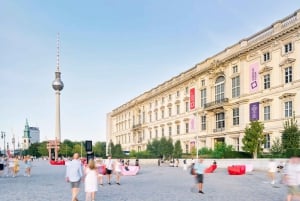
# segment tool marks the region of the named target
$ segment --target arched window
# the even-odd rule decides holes
[[[225,88],[225,80],[224,76],[221,76],[217,78],[215,84],[215,101],[218,103],[222,102],[224,100],[225,96],[224,92]]]

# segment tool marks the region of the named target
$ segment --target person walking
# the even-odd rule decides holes
[[[24,176],[26,176],[30,177],[31,175],[31,168],[32,164],[30,163],[32,163],[31,159],[29,155],[28,155],[24,157],[25,168],[25,172]]]
[[[116,184],[120,185],[121,170],[121,164],[120,160],[122,159],[118,160],[117,160],[114,165],[114,169],[116,177]]]
[[[109,186],[110,184],[111,186],[111,176],[113,169],[113,159],[112,161],[111,156],[110,154],[106,160],[105,159],[106,173]]]
[[[96,159],[96,167],[98,171],[98,184],[101,186],[103,186],[103,176],[105,173],[105,166],[102,161],[102,159]]]
[[[286,201],[291,201],[295,199],[296,197],[297,201],[300,197],[300,189],[299,185],[300,183],[299,179],[300,173],[300,161],[299,157],[291,157],[287,165],[284,175],[284,182],[287,186],[288,191],[286,199]]]
[[[71,186],[72,197],[72,201],[78,201],[77,196],[80,190],[80,182],[83,176],[83,173],[81,161],[79,159],[79,155],[78,153],[74,153],[73,158],[73,160],[67,163],[66,168],[66,181],[69,182],[70,182]]]
[[[16,177],[20,169],[19,162],[18,158],[16,157],[14,157],[13,162],[14,162],[13,171],[12,170],[13,174],[13,177]]]
[[[96,165],[94,160],[92,159],[91,158],[88,162],[88,164],[85,170],[85,187],[86,197],[86,201],[95,201],[95,194],[98,190],[98,174]]]
[[[203,189],[203,185],[204,175],[205,167],[203,163],[203,159],[202,158],[198,158],[200,159],[194,164],[193,168],[195,172],[195,175],[196,181],[198,184],[198,193],[204,194]]]
[[[274,160],[275,159],[270,159],[268,166],[268,173],[269,177],[271,180],[271,184],[274,185],[275,183],[275,175],[277,168],[277,166]]]

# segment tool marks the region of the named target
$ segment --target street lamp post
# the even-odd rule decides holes
[[[4,131],[1,131],[1,138],[4,139],[4,147],[3,145],[4,149],[3,147],[4,151],[4,156],[6,156],[5,143],[5,139],[6,135]]]
[[[15,154],[15,138],[14,134],[12,139],[13,151],[14,156]]]
[[[7,153],[9,150],[9,143],[7,141]],[[9,155],[8,154],[8,156],[9,156]]]

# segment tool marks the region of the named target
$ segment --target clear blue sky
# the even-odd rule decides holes
[[[60,67],[65,87],[61,94],[61,121],[62,139],[104,141],[106,134],[106,114],[124,103],[153,88],[165,81],[192,67],[196,64],[232,45],[244,38],[248,37],[300,8],[299,1],[251,0],[129,0],[68,1],[58,0],[45,1],[35,0],[2,0],[0,4],[0,95],[0,130],[7,132],[7,139],[10,143],[13,131],[17,140],[22,137],[26,118],[31,126],[36,126],[40,128],[41,140],[54,139],[55,117],[55,93],[51,86],[56,68],[56,42],[57,32],[60,32]],[[0,147],[3,148],[3,140],[0,139]]]

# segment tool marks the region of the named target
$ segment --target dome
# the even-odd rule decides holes
[[[52,84],[53,89],[56,90],[61,91],[63,89],[64,85],[62,81],[60,81],[62,80],[58,78],[54,80]]]

